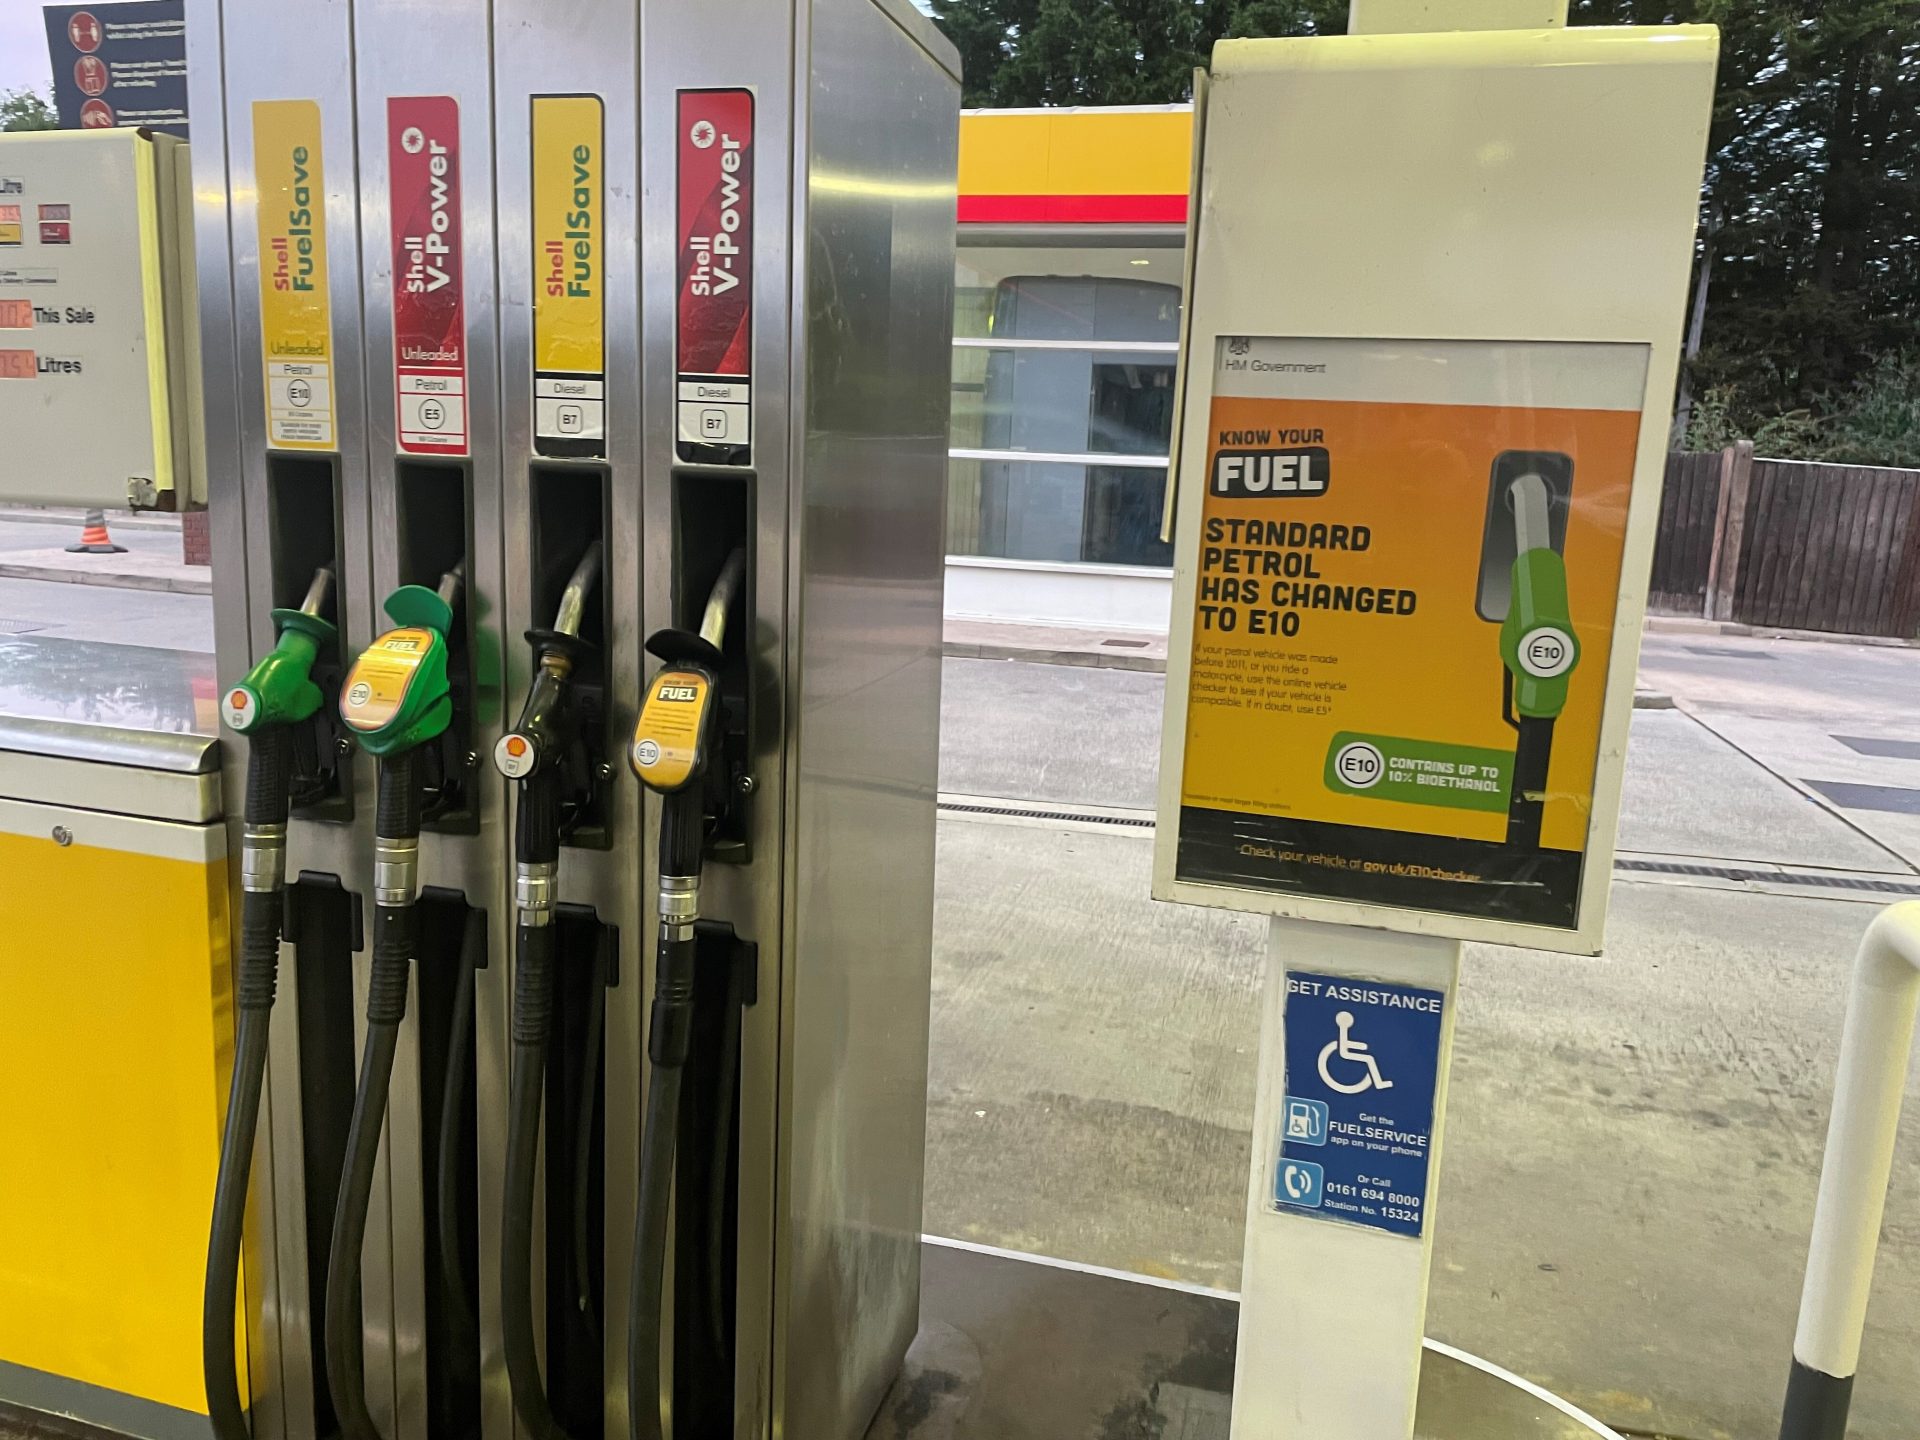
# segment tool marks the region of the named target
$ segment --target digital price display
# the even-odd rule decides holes
[[[28,299],[0,299],[0,330],[20,330],[33,328],[34,323],[32,303]]]

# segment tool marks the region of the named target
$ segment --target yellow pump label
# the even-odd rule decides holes
[[[408,627],[387,632],[358,658],[346,678],[341,707],[342,716],[351,727],[361,732],[376,732],[395,718],[422,662],[437,637],[431,629]]]
[[[253,115],[262,343],[269,444],[278,448],[326,450],[336,445],[324,183],[320,109],[312,100],[255,101]]]
[[[711,681],[703,672],[689,669],[667,669],[656,676],[643,703],[630,753],[631,764],[645,785],[665,794],[685,788],[696,772],[713,694]]]
[[[605,456],[605,234],[603,114],[601,99],[593,95],[534,96],[531,103],[531,223],[534,245],[533,343],[536,448],[547,454]]]

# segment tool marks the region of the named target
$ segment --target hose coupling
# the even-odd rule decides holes
[[[419,864],[419,837],[393,838],[376,836],[374,855],[374,896],[376,905],[384,907],[404,907],[413,905],[417,897]]]
[[[244,825],[242,835],[241,880],[243,892],[272,893],[283,889],[285,874],[286,823]]]
[[[669,939],[680,940],[690,938],[699,915],[700,878],[662,875],[659,882],[659,916],[662,933]]]
[[[551,923],[556,899],[557,864],[553,862],[519,862],[516,867],[515,888],[515,901],[521,925],[541,928]]]

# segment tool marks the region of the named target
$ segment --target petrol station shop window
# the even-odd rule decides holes
[[[1159,539],[1177,359],[1182,254],[1178,248],[964,247],[959,259],[950,452],[949,552],[1041,562],[1170,566],[1170,548]]]

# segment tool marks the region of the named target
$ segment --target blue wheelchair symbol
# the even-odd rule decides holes
[[[1320,1208],[1324,1195],[1324,1171],[1322,1166],[1313,1162],[1281,1159],[1276,1175],[1275,1198],[1277,1204],[1302,1208]]]

